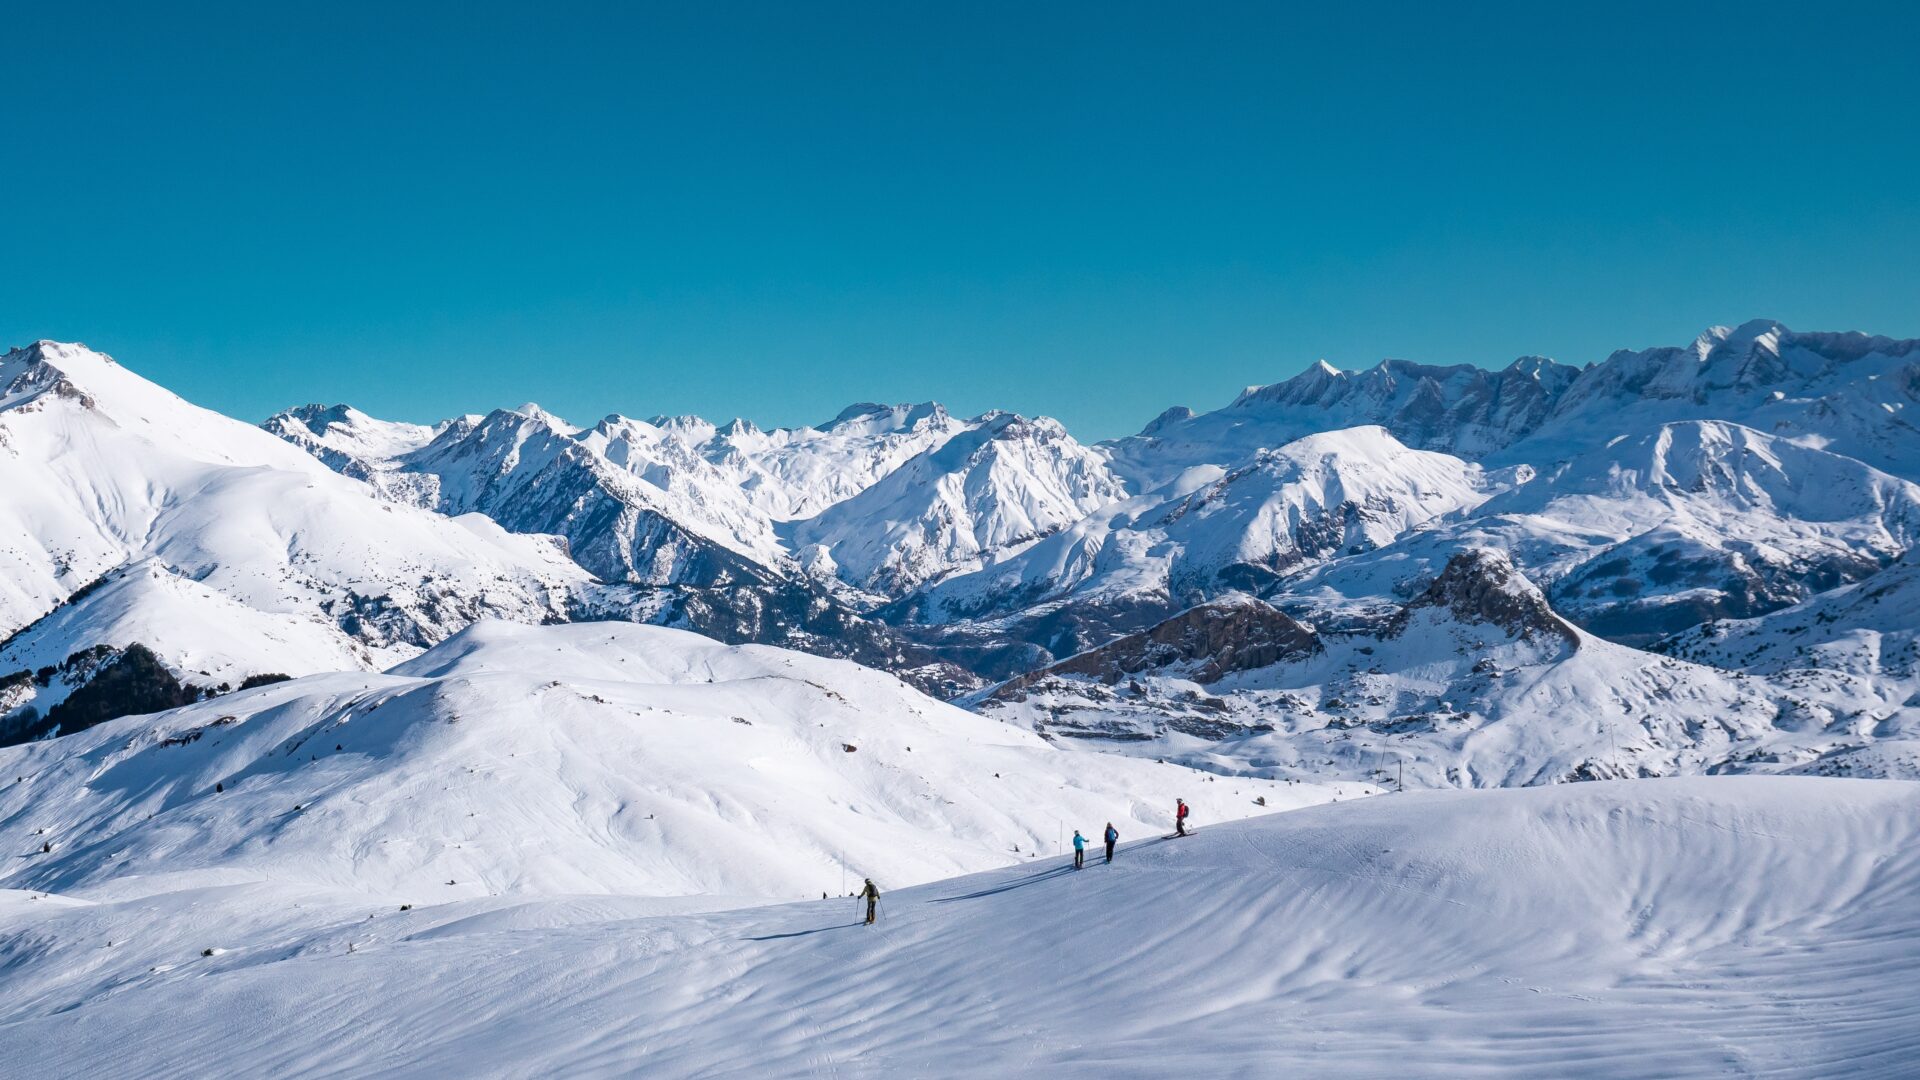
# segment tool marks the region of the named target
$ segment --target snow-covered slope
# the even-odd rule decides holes
[[[179,672],[211,672],[219,682],[259,671],[302,673],[341,667],[383,667],[416,652],[484,615],[534,621],[557,617],[586,575],[548,539],[511,535],[483,516],[453,519],[380,500],[366,485],[332,472],[307,454],[254,427],[190,405],[99,354],[74,346],[44,342],[0,357],[0,636],[0,674],[57,663],[83,647],[143,640]]]
[[[842,867],[900,884],[1013,863],[1059,848],[1061,822],[1117,821],[1131,835],[1170,827],[1175,796],[1184,796],[1212,821],[1259,811],[1333,797],[1337,789],[1218,779],[1174,765],[1062,752],[1033,735],[924,697],[892,677],[849,663],[757,646],[731,647],[682,631],[614,622],[538,627],[489,620],[385,674],[316,675],[216,699],[153,717],[127,717],[60,739],[0,750],[0,832],[23,851],[35,835],[55,844],[48,856],[0,867],[0,887],[121,896],[261,879],[422,903],[499,894],[604,893],[675,897],[794,898],[842,888]]]
[[[860,927],[850,899],[699,915],[661,914],[658,904],[626,899],[470,900],[400,912],[393,905],[324,900],[279,882],[126,899],[0,892],[0,1045],[21,1075],[62,1078],[330,1075],[443,1076],[1257,1076],[1283,1070],[1318,1077],[1449,1076],[1902,1077],[1920,1052],[1920,990],[1907,975],[1920,959],[1920,786],[1893,782],[1715,778],[1568,785],[1540,790],[1387,795],[1206,828],[1187,840],[1126,843],[1114,864],[1075,873],[1053,861],[886,893],[878,926]]]
[[[1662,654],[1766,679],[1791,689],[1796,701],[1818,704],[1875,737],[1803,765],[1800,770],[1823,775],[1920,778],[1920,743],[1904,741],[1920,730],[1920,561],[1913,552],[1865,581],[1823,593],[1795,606],[1749,620],[1711,620],[1653,645]]]
[[[1619,646],[1579,631],[1552,611],[1544,596],[1500,552],[1473,550],[1457,555],[1420,595],[1369,631],[1315,631],[1246,598],[1196,609],[1137,637],[1125,638],[977,696],[982,712],[1092,747],[1180,760],[1226,772],[1297,778],[1337,776],[1422,787],[1534,785],[1577,779],[1733,770],[1782,771],[1883,741],[1910,740],[1920,733],[1920,709],[1865,710],[1873,689],[1833,679],[1761,678]],[[1266,615],[1234,614],[1251,606]]]
[[[999,413],[912,458],[867,488],[812,518],[794,523],[788,536],[806,561],[808,548],[819,547],[844,580],[875,593],[896,595],[946,574],[975,567],[1058,530],[1127,493],[1108,470],[1105,455],[1080,445],[1054,420]]]
[[[1797,605],[1760,618],[1710,621],[1659,643],[1661,651],[1725,668],[1774,674],[1800,669],[1825,669],[1905,680],[1920,674],[1920,551],[1913,551],[1898,562],[1863,582],[1831,590]]]
[[[1256,589],[1328,557],[1384,547],[1415,526],[1480,503],[1486,496],[1481,469],[1448,455],[1407,449],[1382,427],[1363,427],[1309,436],[1273,450],[1262,450],[1230,469],[1200,467],[1145,495],[1110,504],[1003,562],[935,584],[915,614],[936,621],[948,621],[1069,598],[1090,604],[1140,598],[1192,604],[1234,589]]]

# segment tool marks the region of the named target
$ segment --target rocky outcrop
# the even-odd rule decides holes
[[[1402,636],[1422,610],[1441,609],[1460,622],[1494,625],[1517,638],[1533,641],[1557,638],[1576,648],[1579,643],[1579,631],[1553,611],[1541,591],[1514,567],[1506,553],[1484,548],[1472,548],[1453,555],[1440,575],[1424,591],[1397,614],[1385,632],[1389,638]]]
[[[1255,669],[1313,653],[1321,647],[1315,632],[1284,613],[1251,597],[1237,597],[1198,606],[1147,629],[1007,682],[993,692],[993,699],[1014,700],[1029,686],[1051,676],[1089,676],[1111,685],[1128,676],[1147,672],[1160,673],[1177,666],[1191,666],[1184,676],[1204,685],[1215,682],[1234,672]]]

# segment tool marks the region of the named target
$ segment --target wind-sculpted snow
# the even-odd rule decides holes
[[[850,898],[697,915],[626,896],[467,899],[410,910],[279,881],[143,895],[0,892],[0,1047],[20,1075],[60,1078],[334,1075],[439,1076],[1267,1076],[1902,1077],[1920,1054],[1920,988],[1908,975],[1920,959],[1920,785],[1762,777],[1585,783],[1533,790],[1388,795],[1208,827],[1182,841],[1127,833],[1116,862],[1075,873],[1057,859],[899,890],[884,877],[880,923],[863,928]]]

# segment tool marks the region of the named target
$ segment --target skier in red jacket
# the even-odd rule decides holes
[[[1185,823],[1189,814],[1189,808],[1183,799],[1176,799],[1176,836],[1188,836]]]

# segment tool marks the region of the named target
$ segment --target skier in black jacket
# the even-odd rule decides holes
[[[864,898],[867,902],[865,923],[869,925],[874,924],[877,919],[877,905],[880,894],[871,877],[864,880],[864,888],[856,894],[856,898]]]
[[[1105,848],[1105,861],[1110,864],[1113,860],[1115,848],[1119,835],[1112,823],[1108,822],[1105,828],[1104,836]]]

